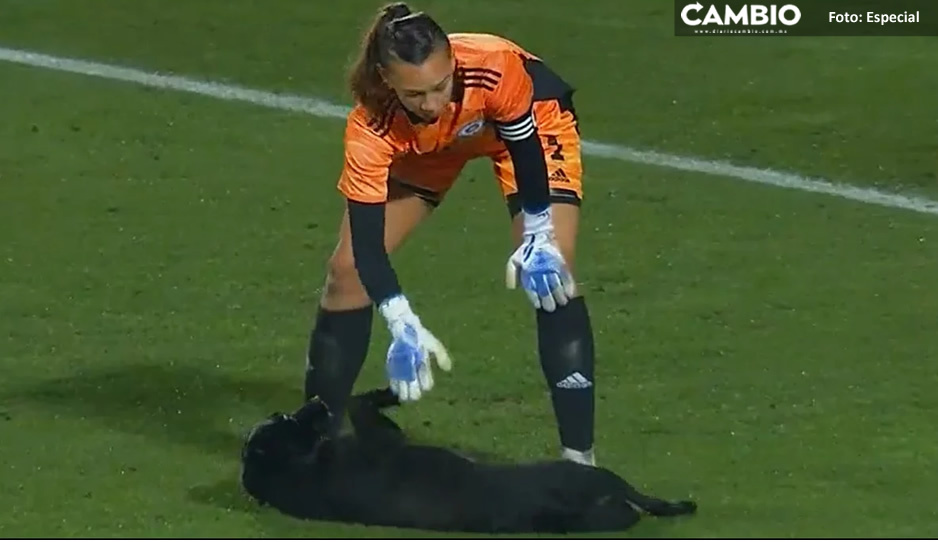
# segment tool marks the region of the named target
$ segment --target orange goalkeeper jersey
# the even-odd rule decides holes
[[[373,116],[359,103],[348,116],[344,140],[345,146],[344,166],[337,187],[348,199],[364,203],[378,203],[386,201],[388,193],[388,173],[395,159],[410,153],[417,154],[452,152],[473,157],[489,154],[499,143],[494,125],[499,122],[499,136],[503,139],[527,137],[536,130],[529,114],[535,97],[535,88],[527,64],[540,59],[507,39],[493,35],[460,33],[449,35],[456,64],[453,99],[441,116],[432,124],[412,122],[397,100],[381,115]]]

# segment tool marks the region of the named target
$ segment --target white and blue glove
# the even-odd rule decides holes
[[[387,355],[386,368],[390,388],[401,401],[411,401],[419,399],[423,393],[432,389],[434,382],[431,367],[431,357],[442,370],[449,371],[452,366],[451,358],[442,343],[422,325],[418,317],[413,313],[407,300],[402,294],[386,300],[379,307],[379,311],[386,319],[392,339]]]
[[[551,312],[559,306],[565,306],[576,294],[576,283],[555,241],[550,207],[538,214],[530,214],[523,211],[523,240],[521,246],[517,248],[508,261],[506,269],[506,287],[514,290],[519,282],[535,308]]]

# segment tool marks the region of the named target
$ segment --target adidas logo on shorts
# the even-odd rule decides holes
[[[571,374],[561,381],[556,383],[556,388],[567,389],[585,389],[590,387],[594,384],[589,380],[587,379],[578,371]]]
[[[548,178],[549,182],[562,183],[568,183],[571,181],[565,173],[563,169],[558,169],[551,173]]]

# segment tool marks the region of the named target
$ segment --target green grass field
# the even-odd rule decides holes
[[[245,430],[272,410],[292,408],[300,398],[306,341],[343,202],[333,188],[342,162],[340,121],[0,62],[0,511],[1,537],[325,537],[425,536],[421,533],[294,521],[249,503],[237,486],[239,444]],[[664,496],[697,498],[699,516],[675,522],[648,520],[627,535],[645,537],[932,537],[938,535],[936,411],[938,344],[938,217],[713,176],[589,157],[578,270],[591,307],[598,345],[598,452],[601,463]],[[659,0],[552,2],[420,2],[451,30],[501,32],[538,53],[576,84],[584,134],[591,139],[781,170],[929,197],[938,197],[937,47],[925,38],[673,38],[671,4]],[[510,246],[505,211],[487,165],[481,161],[466,172],[444,207],[393,259],[404,286],[422,316],[451,348],[456,366],[431,395],[396,416],[417,439],[517,460],[556,456],[556,434],[535,353],[533,317],[522,295],[503,291],[502,274]],[[325,7],[312,2],[240,0],[0,0],[0,45],[344,101],[343,68],[377,2],[358,0]],[[360,388],[382,385],[386,332],[378,330]]]

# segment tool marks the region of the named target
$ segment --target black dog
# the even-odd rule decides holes
[[[381,409],[398,404],[395,396],[386,388],[353,397],[348,408],[355,435],[328,437],[331,415],[326,405],[314,398],[292,415],[277,413],[254,427],[242,449],[242,484],[250,496],[297,518],[452,532],[479,533],[570,533],[624,531],[640,520],[640,510],[659,517],[691,514],[697,509],[693,501],[669,502],[643,494],[609,470],[560,461],[520,465],[480,464],[444,448],[409,444],[399,427]]]

